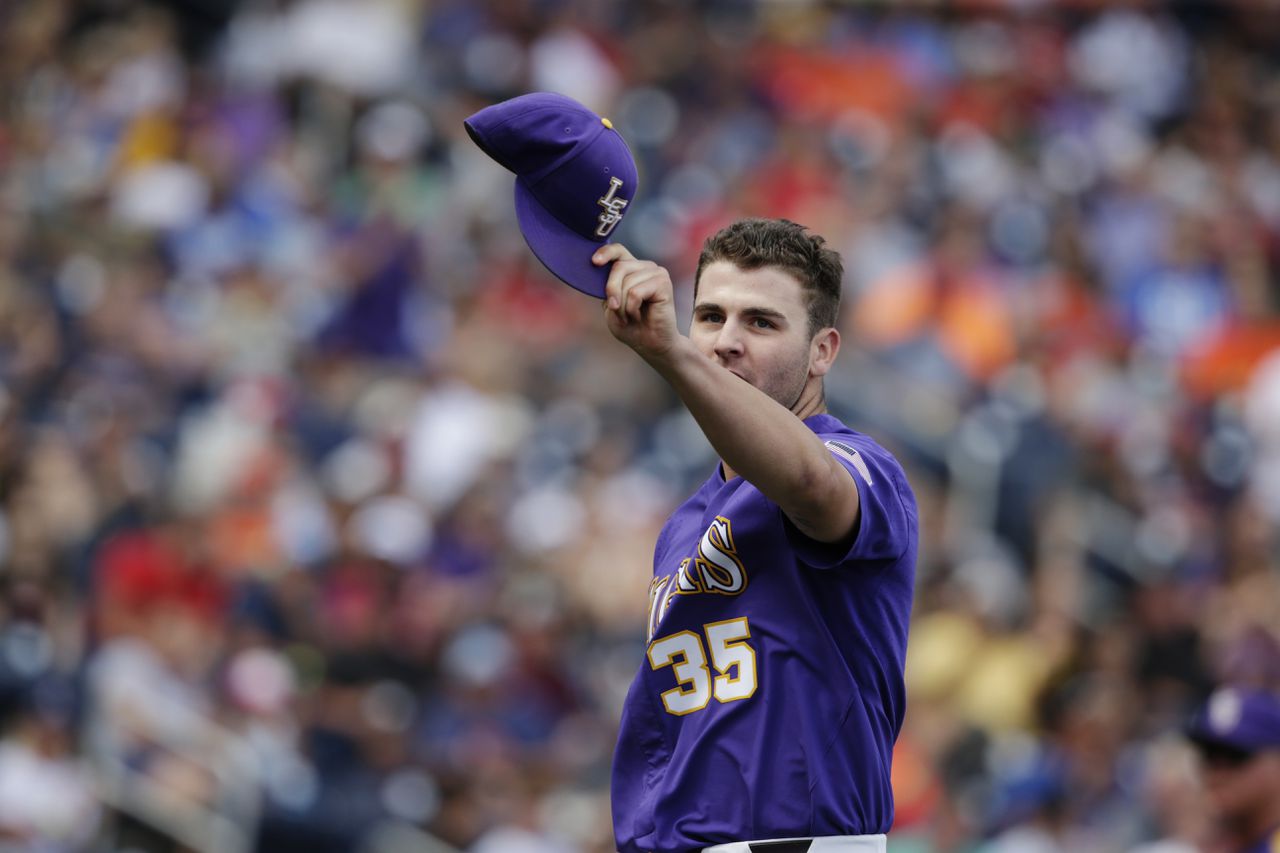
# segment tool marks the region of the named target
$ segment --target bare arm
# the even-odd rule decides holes
[[[826,542],[844,541],[858,528],[859,496],[852,476],[793,412],[706,356],[677,328],[671,279],[665,269],[649,261],[636,260],[621,244],[609,244],[596,252],[596,263],[615,261],[608,282],[604,307],[609,331],[645,359],[677,392],[726,466],[726,475],[739,474],[775,503],[799,530],[816,540]]]

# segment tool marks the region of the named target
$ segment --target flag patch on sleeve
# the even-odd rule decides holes
[[[855,469],[869,486],[873,485],[872,478],[868,467],[857,450],[850,445],[834,440],[827,440],[823,443],[835,454],[851,463]]]

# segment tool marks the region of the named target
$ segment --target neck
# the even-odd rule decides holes
[[[816,414],[822,414],[827,412],[824,389],[821,378],[814,378],[807,383],[796,401],[789,409],[802,420]]]

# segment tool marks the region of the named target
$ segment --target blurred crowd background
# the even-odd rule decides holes
[[[846,257],[845,351],[827,390],[831,409],[899,454],[922,503],[923,543],[907,673],[911,705],[896,757],[894,852],[1195,851],[1210,827],[1182,720],[1215,683],[1280,684],[1280,9],[1257,2],[978,2],[950,4],[575,0],[79,0],[12,0],[0,8],[0,849],[20,851],[474,851],[478,853],[612,852],[607,776],[621,696],[641,658],[652,542],[666,514],[715,464],[706,442],[660,381],[605,332],[596,303],[549,278],[528,252],[512,218],[511,177],[466,140],[461,119],[485,105],[532,90],[560,90],[612,118],[640,162],[642,190],[615,237],[671,269],[685,307],[701,239],[741,214],[788,217],[821,232]]]

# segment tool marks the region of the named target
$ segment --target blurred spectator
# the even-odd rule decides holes
[[[76,753],[71,698],[67,685],[54,679],[45,679],[33,685],[23,708],[10,718],[0,749],[0,833],[14,849],[62,851],[80,850],[92,843],[102,821],[102,808],[95,795],[93,776],[89,765]]]
[[[1263,853],[1280,843],[1280,697],[1268,690],[1225,687],[1215,691],[1197,711],[1187,732],[1200,753],[1205,792],[1216,826],[1206,849]]]

